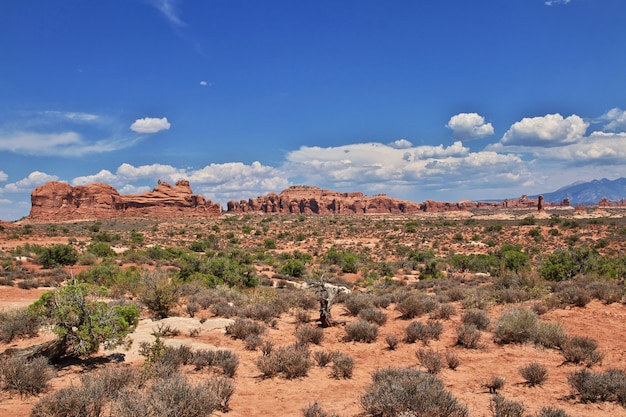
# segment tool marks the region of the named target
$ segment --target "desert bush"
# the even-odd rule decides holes
[[[474,349],[478,347],[478,344],[481,337],[481,332],[477,329],[475,325],[463,325],[456,328],[457,338],[456,344],[470,349]]]
[[[335,414],[328,414],[316,400],[315,402],[302,409],[302,413],[303,417],[339,417]]]
[[[533,339],[536,344],[548,348],[556,348],[560,350],[567,340],[567,335],[565,330],[559,323],[555,323],[543,321],[539,321],[535,327]]]
[[[392,335],[387,335],[385,338],[385,342],[386,342],[389,349],[390,350],[395,350],[397,347],[399,343],[399,339],[396,335],[390,334]]]
[[[454,305],[450,303],[446,302],[440,304],[435,310],[430,313],[429,318],[433,319],[449,320],[452,316],[456,314],[456,309]]]
[[[570,386],[583,403],[594,402],[613,401],[618,403],[623,406],[626,406],[626,373],[620,369],[610,369],[602,373],[594,373],[586,369],[581,369],[571,374],[568,378],[568,382]]]
[[[555,293],[562,305],[570,305],[578,307],[585,307],[591,300],[591,296],[589,292],[583,287],[579,285],[566,282],[568,283],[562,283],[555,288]]]
[[[321,351],[315,351],[312,356],[319,367],[325,367],[328,363],[332,362],[336,354],[336,352]]]
[[[153,272],[144,272],[141,277],[141,289],[139,295],[139,299],[157,318],[165,318],[169,316],[170,311],[178,302],[180,294],[180,289],[178,285],[172,281],[166,272],[157,270]]]
[[[624,294],[624,289],[617,282],[613,281],[594,281],[589,283],[587,287],[590,294],[593,298],[603,301],[605,304],[609,304],[619,302]]]
[[[244,340],[245,348],[248,350],[254,351],[258,349],[262,344],[263,343],[263,339],[257,334],[249,334]]]
[[[69,245],[61,244],[55,244],[50,247],[44,248],[39,255],[38,259],[44,269],[48,269],[60,265],[75,265],[78,261],[78,253],[75,248]]]
[[[412,319],[420,316],[434,310],[436,307],[436,302],[434,299],[434,304],[430,302],[425,301],[427,297],[421,296],[423,295],[412,294],[400,301],[396,305],[396,309],[402,314],[402,318],[407,319]]]
[[[426,345],[433,339],[438,340],[443,330],[443,325],[438,321],[430,320],[425,323],[415,321],[411,322],[405,329],[405,343],[413,343],[417,340],[419,340]]]
[[[349,295],[344,302],[345,307],[349,313],[353,316],[358,316],[361,311],[367,309],[374,309],[373,297],[367,293],[356,292]]]
[[[410,368],[385,368],[375,371],[372,377],[372,383],[367,387],[366,392],[360,397],[360,403],[367,415],[387,417],[396,416],[406,413],[421,416],[446,417],[465,417],[469,415],[467,408],[463,405],[446,390],[441,380],[434,375]]]
[[[292,345],[290,346],[285,346],[274,349],[267,355],[263,355],[256,362],[257,367],[266,379],[281,374],[287,379],[291,379],[308,376],[307,375],[311,365],[310,356],[310,352],[306,346]]]
[[[29,314],[44,318],[53,326],[53,331],[58,337],[59,343],[66,351],[68,355],[87,356],[97,352],[102,344],[106,348],[111,348],[123,344],[127,339],[127,335],[133,331],[137,325],[139,312],[136,306],[108,303],[91,299],[86,284],[69,284],[57,290],[46,292],[34,303],[29,306]]]
[[[489,408],[491,412],[493,417],[523,417],[525,408],[523,404],[512,400],[508,400],[503,396],[498,394],[494,396],[490,399],[490,404]]]
[[[565,410],[555,407],[548,406],[546,407],[542,407],[536,415],[535,417],[570,417]]]
[[[349,379],[352,377],[354,366],[354,360],[352,356],[339,352],[338,352],[333,356],[332,365],[332,377],[336,379]]]
[[[12,391],[17,391],[21,396],[38,394],[47,389],[49,380],[55,375],[54,368],[50,365],[45,357],[37,357],[31,360],[21,357],[14,357],[0,360],[0,381],[3,390]]]
[[[70,386],[61,389],[53,393],[42,398],[34,404],[30,417],[74,416],[89,417],[100,417],[100,415],[93,412],[91,408],[91,399],[85,397],[84,393],[80,387]]]
[[[221,376],[214,376],[206,380],[204,386],[207,390],[216,396],[219,403],[219,409],[224,412],[227,412],[229,408],[229,402],[235,390],[235,385],[234,381],[230,378]]]
[[[311,319],[310,313],[308,310],[302,309],[297,309],[294,315],[296,320],[296,324],[304,324],[308,323]]]
[[[232,378],[235,374],[239,364],[239,360],[238,355],[227,349],[218,349],[216,350],[201,350],[195,351],[191,362],[196,368],[196,370],[200,370],[206,367],[213,367],[220,368],[225,375]]]
[[[598,344],[596,340],[586,336],[574,336],[567,339],[562,348],[561,352],[566,362],[577,364],[583,364],[590,367],[601,362],[603,358],[603,354],[597,351]]]
[[[489,380],[482,384],[483,386],[484,387],[488,389],[490,393],[495,394],[497,394],[497,391],[503,387],[505,383],[505,378],[500,376],[495,376],[494,374]]]
[[[223,402],[214,391],[214,383],[209,379],[205,380],[197,385],[190,384],[184,377],[179,374],[174,374],[172,377],[155,380],[148,393],[149,405],[149,412],[143,415],[190,417],[208,416],[216,410],[220,409]]]
[[[242,318],[236,318],[234,322],[226,326],[225,330],[227,335],[228,335],[235,339],[239,339],[244,340],[251,335],[256,335],[260,336],[265,332],[266,328],[262,323],[253,320]]]
[[[477,309],[470,309],[463,313],[461,320],[463,324],[468,325],[473,325],[479,330],[486,330],[490,323],[490,318],[488,314],[485,310]]]
[[[27,309],[16,309],[3,312],[0,312],[0,341],[4,343],[11,343],[14,339],[26,337],[31,338],[37,336],[40,328],[40,322],[35,316],[28,313]]]
[[[323,340],[324,336],[323,329],[314,325],[306,324],[296,328],[295,333],[296,339],[299,344],[306,344],[311,343],[316,345],[320,345]]]
[[[548,373],[546,368],[540,364],[536,362],[532,362],[525,366],[519,368],[519,372],[526,382],[531,386],[541,385],[547,378]]]
[[[460,360],[457,354],[452,351],[448,350],[445,354],[446,363],[451,370],[456,370],[460,364]]]
[[[496,325],[495,332],[495,340],[499,343],[505,344],[512,343],[524,343],[533,339],[538,319],[537,314],[528,309],[515,308],[502,314]]]
[[[366,321],[357,321],[349,324],[345,326],[345,330],[346,334],[345,339],[347,341],[353,341],[370,343],[376,340],[378,336],[378,325],[370,323]]]
[[[420,348],[416,351],[416,355],[419,360],[421,365],[426,368],[429,373],[434,374],[439,373],[443,365],[441,354],[429,348],[429,349]]]
[[[362,320],[364,320],[381,326],[385,324],[387,320],[387,315],[381,311],[377,309],[373,308],[365,308],[359,312],[358,317]]]

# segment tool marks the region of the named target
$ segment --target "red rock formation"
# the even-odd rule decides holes
[[[62,221],[84,219],[104,219],[120,217],[135,217],[152,216],[162,218],[168,218],[180,216],[205,217],[219,217],[221,210],[219,204],[214,204],[210,201],[206,201],[202,195],[193,194],[188,181],[182,179],[173,186],[165,182],[161,182],[150,192],[139,194],[121,194],[114,188],[104,183],[93,183],[88,185],[71,187],[68,183],[58,182],[49,182],[42,186],[37,187],[31,194],[31,201],[32,205],[29,218],[38,221]]]
[[[278,194],[272,193],[247,200],[227,202],[227,211],[233,213],[257,212],[272,213],[313,214],[325,214],[406,213],[417,212],[421,210],[420,204],[391,198],[383,194],[372,196],[366,196],[361,192],[341,193],[310,186],[292,186]]]

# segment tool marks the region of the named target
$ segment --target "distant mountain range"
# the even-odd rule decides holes
[[[626,178],[620,178],[613,180],[609,180],[605,178],[598,180],[593,180],[589,182],[577,182],[561,188],[553,192],[543,194],[545,202],[554,202],[558,203],[568,197],[572,206],[581,204],[584,205],[594,205],[598,203],[601,198],[606,198],[612,201],[619,200],[626,197]],[[537,196],[530,196],[535,198]]]

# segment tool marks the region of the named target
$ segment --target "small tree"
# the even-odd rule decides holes
[[[141,302],[145,304],[147,308],[159,318],[164,318],[168,317],[170,311],[178,302],[180,294],[180,288],[176,283],[171,281],[169,276],[165,273],[161,271],[156,271],[152,273],[148,272],[144,273],[141,280],[142,286],[139,296]]]
[[[67,355],[76,356],[88,356],[97,352],[102,344],[107,348],[122,345],[125,341],[127,335],[133,331],[138,322],[138,309],[134,306],[112,305],[103,301],[91,300],[85,284],[70,284],[62,288],[45,293],[34,303],[29,308],[30,313],[46,318],[53,325],[53,330],[59,338],[58,342],[62,347]]]
[[[78,253],[75,248],[69,245],[60,244],[56,244],[52,246],[43,249],[39,257],[39,260],[45,270],[59,265],[73,265],[77,263],[78,259]]]

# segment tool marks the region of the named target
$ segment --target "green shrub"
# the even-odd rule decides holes
[[[499,343],[503,344],[514,343],[524,343],[533,340],[538,320],[537,314],[533,311],[528,309],[515,308],[502,314],[496,325],[495,332],[495,340]]]
[[[139,296],[140,301],[158,318],[164,318],[168,317],[172,308],[178,304],[180,293],[180,288],[164,271],[157,271],[151,272],[145,271],[141,277],[141,288]]]
[[[103,258],[108,257],[113,257],[117,255],[110,245],[104,242],[95,242],[88,245],[86,249],[88,252],[94,254],[95,256]]]
[[[39,256],[39,261],[44,269],[49,269],[56,266],[63,265],[75,265],[78,261],[78,253],[75,248],[69,245],[60,244],[56,244],[44,249]]]
[[[434,375],[410,368],[386,368],[375,371],[372,377],[372,383],[366,388],[366,392],[360,397],[360,403],[368,416],[397,416],[405,413],[420,416],[453,417],[465,417],[469,415],[467,408],[456,400],[445,388],[441,380]]]

